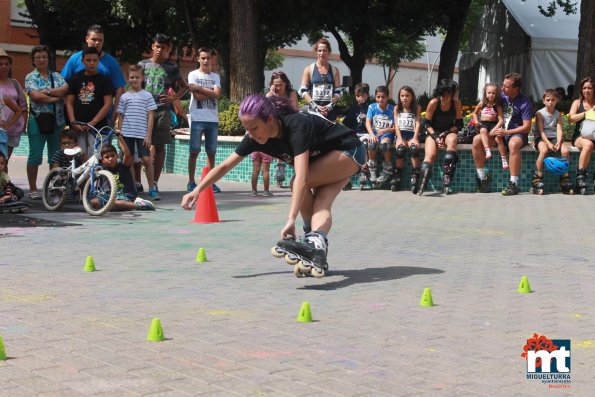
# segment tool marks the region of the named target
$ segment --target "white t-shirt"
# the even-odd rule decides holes
[[[218,122],[219,120],[218,114],[217,99],[213,98],[205,99],[207,100],[197,101],[192,94],[189,109],[191,121],[210,122]],[[218,74],[212,72],[207,74],[202,72],[198,69],[197,69],[190,72],[188,76],[188,84],[193,84],[211,89],[216,87],[220,88],[220,78]]]

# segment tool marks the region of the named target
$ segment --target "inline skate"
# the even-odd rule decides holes
[[[362,168],[359,177],[360,190],[364,190],[364,189],[370,182],[370,174],[369,169],[367,164],[365,164]]]
[[[572,195],[574,194],[574,190],[572,185],[571,182],[569,173],[567,173],[561,176],[559,182],[561,190],[563,194]]]
[[[451,183],[455,173],[458,160],[458,155],[453,151],[447,151],[445,155],[443,166],[443,191],[445,195],[449,194],[450,190]]]
[[[320,234],[315,232],[309,232],[304,235],[302,239],[287,239],[281,240],[271,250],[272,255],[278,258],[285,257],[285,261],[289,264],[294,266],[294,275],[297,277],[311,276],[316,278],[320,278],[324,277],[328,269],[327,259],[328,245],[327,239]]]
[[[587,191],[587,181],[588,171],[585,169],[578,169],[576,179],[576,191],[581,195],[585,195]]]
[[[420,179],[421,179],[419,184],[418,195],[422,195],[427,186],[427,185],[430,180],[432,173],[431,164],[427,162],[423,162],[421,166],[420,173]]]
[[[286,177],[286,164],[284,163],[280,163],[280,161],[277,165],[277,169],[275,173],[275,176],[277,187],[282,188]]]
[[[415,167],[412,171],[410,185],[411,183],[411,191],[413,194],[417,194],[420,186],[419,187],[420,179],[420,169]]]
[[[543,174],[538,171],[535,171],[532,178],[530,192],[533,194],[544,195],[544,191]]]
[[[399,191],[401,187],[402,175],[402,168],[397,167],[390,182],[391,190],[393,192]]]
[[[374,184],[374,189],[380,189],[384,187],[388,183],[392,180],[393,176],[392,162],[383,161],[382,166],[382,170],[379,177],[377,178],[375,183]]]

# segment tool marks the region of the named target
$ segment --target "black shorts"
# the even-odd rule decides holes
[[[493,122],[487,121],[481,121],[479,126],[479,130],[482,130],[480,129],[485,128],[488,132],[488,133],[497,125],[497,121],[491,121]]]

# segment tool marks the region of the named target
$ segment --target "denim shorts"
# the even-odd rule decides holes
[[[367,161],[367,150],[363,143],[360,143],[359,145],[351,149],[343,151],[342,153],[353,159],[353,161],[361,167],[365,165]]]
[[[218,122],[207,122],[191,121],[190,136],[190,144],[189,149],[191,154],[198,154],[201,150],[201,142],[203,134],[205,138],[205,152],[208,154],[215,154],[217,149],[218,126]]]

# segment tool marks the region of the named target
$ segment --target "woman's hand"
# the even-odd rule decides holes
[[[181,207],[185,209],[186,210],[191,210],[196,202],[198,198],[199,194],[198,188],[195,188],[193,191],[184,195],[181,202]]]
[[[281,231],[281,239],[295,238],[296,237],[295,228],[295,220],[288,220],[286,224]]]

